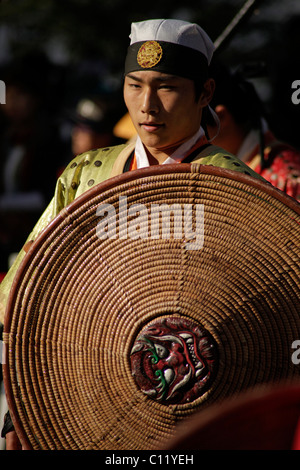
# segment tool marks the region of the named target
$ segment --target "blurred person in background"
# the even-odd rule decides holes
[[[263,104],[251,82],[244,79],[238,71],[234,73],[220,63],[213,63],[211,67],[211,74],[215,81],[216,87],[211,103],[212,107],[218,116],[220,123],[218,132],[215,122],[207,115],[207,128],[209,136],[215,136],[213,143],[222,147],[236,156],[273,185],[295,199],[300,200],[300,152],[287,143],[280,141],[269,128]]]
[[[118,108],[112,96],[100,96],[94,95],[92,96],[84,96],[78,100],[74,111],[69,113],[69,119],[72,125],[71,134],[71,148],[72,156],[78,155],[90,150],[117,145],[124,142],[114,135],[113,129],[120,116]]]
[[[48,80],[51,73],[50,65],[44,56],[32,55],[19,60],[12,65],[8,65],[4,73],[4,80],[6,87],[6,103],[1,105],[0,158],[0,271],[6,271],[8,267],[10,254],[20,250],[24,236],[36,221],[49,202],[57,176],[57,172],[63,155],[63,148],[55,115],[49,111],[47,104],[55,90],[50,89]]]

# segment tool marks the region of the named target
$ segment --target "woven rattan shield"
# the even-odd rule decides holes
[[[157,449],[174,434],[178,423],[207,407],[259,384],[299,379],[300,366],[293,359],[293,345],[300,336],[299,301],[300,271],[300,211],[298,203],[265,182],[233,171],[207,166],[183,164],[159,166],[130,172],[99,184],[82,195],[61,212],[38,237],[26,255],[17,273],[10,295],[4,327],[6,358],[4,378],[8,403],[16,429],[25,449]]]

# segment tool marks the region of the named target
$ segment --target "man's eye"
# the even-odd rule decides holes
[[[175,88],[175,86],[167,85],[162,85],[161,84],[160,89],[170,90],[174,90]]]

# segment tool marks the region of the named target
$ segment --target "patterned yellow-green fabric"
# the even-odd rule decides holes
[[[11,268],[0,285],[0,322],[4,324],[4,316],[10,289],[15,275],[20,264],[26,253],[26,247],[30,242],[34,241],[51,220],[55,218],[61,210],[90,188],[106,180],[111,177],[123,172],[124,164],[134,148],[134,144],[124,144],[118,146],[95,150],[86,152],[74,158],[68,165],[57,181],[54,196],[48,207],[42,215],[30,234]],[[225,153],[223,149],[211,145],[201,152],[193,161],[205,165],[211,165],[241,172],[262,179],[261,177],[242,162],[236,157],[228,153]],[[119,159],[123,159],[119,166]]]

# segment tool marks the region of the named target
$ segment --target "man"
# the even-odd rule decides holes
[[[203,109],[208,106],[214,91],[214,81],[208,77],[208,67],[212,57],[214,46],[207,34],[197,25],[177,20],[152,20],[132,24],[130,45],[128,49],[125,65],[124,99],[137,133],[136,141],[123,145],[86,152],[76,157],[68,166],[57,182],[54,198],[32,232],[13,266],[2,283],[0,293],[0,319],[3,323],[8,293],[16,271],[29,246],[45,226],[69,203],[96,184],[121,173],[151,165],[197,161],[202,164],[208,164],[236,170],[254,176],[258,176],[242,162],[220,148],[210,145],[201,126]],[[9,432],[8,437],[13,436],[15,432]]]
[[[239,73],[232,73],[221,64],[213,64],[211,72],[216,84],[216,89],[211,104],[219,118],[220,124],[219,134],[215,137],[214,142],[235,155],[266,180],[295,199],[300,200],[300,153],[290,145],[279,140],[275,136],[270,130],[264,115],[263,105],[252,84],[244,79]],[[211,136],[216,134],[216,124],[208,115],[208,131]]]

